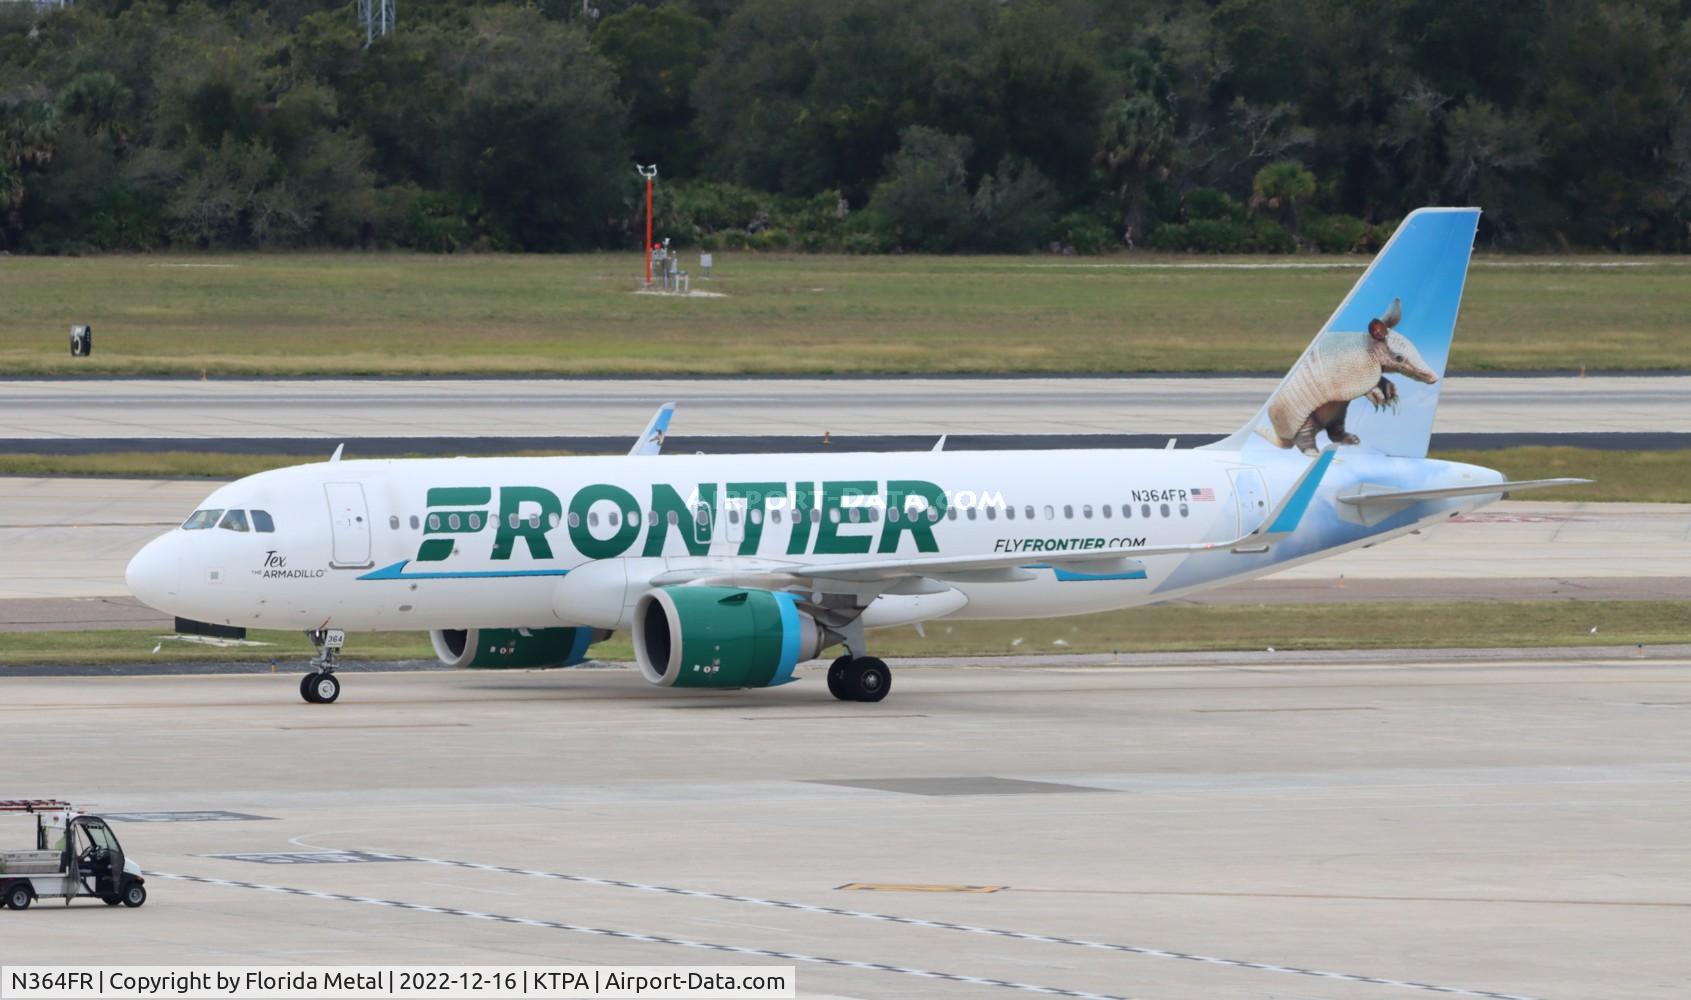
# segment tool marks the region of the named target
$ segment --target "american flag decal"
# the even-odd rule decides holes
[[[1191,490],[1194,501],[1215,501],[1215,495],[1213,488],[1203,487],[1198,487]]]

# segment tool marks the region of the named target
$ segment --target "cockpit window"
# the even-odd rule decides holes
[[[255,509],[250,511],[252,526],[255,531],[262,533],[274,533],[274,524],[270,514],[266,511]]]
[[[238,509],[229,509],[219,524],[219,528],[240,532],[247,532],[249,528],[245,511]]]
[[[182,525],[183,530],[195,530],[208,529],[214,527],[223,513],[223,509],[205,509],[194,512]]]

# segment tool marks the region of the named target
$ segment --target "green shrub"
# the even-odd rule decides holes
[[[1376,252],[1384,247],[1398,227],[1401,220],[1389,219],[1380,222],[1368,227],[1364,235],[1359,249],[1368,252]]]
[[[1349,253],[1363,249],[1369,228],[1361,219],[1344,214],[1320,215],[1312,213],[1305,218],[1302,228],[1305,240],[1323,253]]]
[[[1172,252],[1192,252],[1226,254],[1244,253],[1252,249],[1253,229],[1246,223],[1230,220],[1208,219],[1197,219],[1181,224],[1165,224],[1157,228],[1147,241],[1153,249]]]
[[[450,253],[468,245],[472,234],[460,200],[455,195],[439,192],[421,192],[412,201],[401,233],[401,242],[405,245],[424,252]]]
[[[1293,235],[1277,223],[1264,218],[1257,218],[1252,225],[1252,249],[1266,253],[1291,254],[1297,250],[1297,243]]]
[[[1079,253],[1089,255],[1105,253],[1120,243],[1110,227],[1098,219],[1093,213],[1082,211],[1068,213],[1057,221],[1056,228],[1062,239]]]
[[[1186,220],[1216,220],[1242,222],[1246,220],[1247,212],[1245,207],[1224,193],[1210,188],[1197,188],[1184,195],[1182,206]]]

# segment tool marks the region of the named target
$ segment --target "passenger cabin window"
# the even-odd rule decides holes
[[[420,527],[420,521],[418,515],[411,515],[409,518],[409,525],[411,529],[415,530]],[[259,516],[264,513],[260,511],[253,511],[255,524],[259,522]],[[266,530],[260,526],[259,530]]]
[[[1102,516],[1107,519],[1112,517],[1112,507],[1108,504],[1104,504],[1101,508]]]
[[[1054,506],[1048,504],[1044,506],[1044,519],[1051,520],[1055,518]]]
[[[1063,516],[1067,519],[1072,519],[1074,515],[1073,505],[1064,505],[1063,510]]]
[[[1089,519],[1093,517],[1093,511],[1092,506],[1088,504],[1089,505],[1083,505],[1082,511],[1085,518]]]
[[[182,525],[183,530],[202,530],[214,527],[223,513],[223,509],[206,509],[194,512]]]
[[[1027,520],[1031,520],[1035,519],[1035,509],[1033,505],[1025,505],[1024,510],[1024,515]]]
[[[219,528],[240,532],[247,532],[249,528],[245,512],[238,509],[230,509],[219,523]]]
[[[400,518],[396,515],[390,515],[389,521],[391,530],[398,530],[401,525]]]

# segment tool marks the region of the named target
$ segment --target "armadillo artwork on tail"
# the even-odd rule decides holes
[[[1354,445],[1362,442],[1345,428],[1350,402],[1366,396],[1376,411],[1396,410],[1400,393],[1388,374],[1398,374],[1429,385],[1439,380],[1410,339],[1395,330],[1402,317],[1401,300],[1394,299],[1385,315],[1370,319],[1366,331],[1330,331],[1321,335],[1277,389],[1266,406],[1267,424],[1258,428],[1260,434],[1281,448],[1296,447],[1308,455],[1318,455],[1317,433],[1324,430],[1332,443]]]

